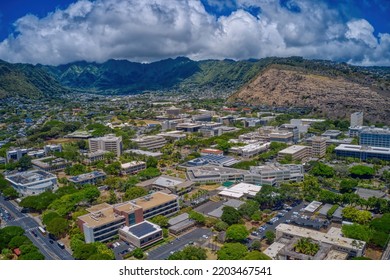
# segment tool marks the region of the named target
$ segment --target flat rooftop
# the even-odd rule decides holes
[[[75,176],[69,178],[69,181],[74,182],[81,182],[89,180],[106,176],[106,173],[105,173],[101,171],[93,171],[93,172],[82,174]]]
[[[168,194],[161,192],[156,192],[143,197],[132,200],[131,203],[133,203],[138,206],[142,207],[144,211],[159,205],[175,200],[179,197],[173,194]]]
[[[162,153],[160,152],[153,152],[147,151],[136,149],[132,149],[124,151],[127,153],[132,153],[136,154],[149,156],[154,157],[158,157],[162,156]]]
[[[282,232],[287,234],[291,234],[295,236],[305,237],[306,238],[310,238],[314,240],[350,249],[356,250],[356,248],[361,249],[365,246],[366,242],[362,241],[356,242],[355,239],[348,238],[341,236],[341,229],[335,228],[333,227],[326,233],[301,227],[288,224],[281,223],[276,227],[276,231]]]
[[[202,166],[200,167],[196,167],[188,168],[187,170],[193,173],[195,177],[208,176],[216,176],[234,174],[247,174],[250,172],[248,171],[239,169],[223,167],[215,166]]]
[[[280,151],[279,153],[284,154],[294,154],[303,150],[310,148],[311,147],[298,145],[294,145],[292,146],[291,146],[287,148]]]
[[[240,183],[238,184],[233,186],[229,188],[225,188],[218,194],[221,195],[228,196],[232,197],[239,198],[245,195],[255,196],[261,189],[263,187],[255,185],[246,183]]]
[[[156,232],[161,231],[161,229],[159,226],[152,223],[148,221],[142,221],[144,222],[130,226],[131,227],[126,226],[122,228],[122,232],[123,231],[127,232],[136,237],[139,239],[144,238],[142,237],[147,236]]]
[[[370,128],[365,128],[359,133],[363,134],[361,133],[374,134],[379,134],[390,135],[390,129],[388,128],[375,128],[377,127],[373,128],[369,127]]]
[[[145,162],[141,161],[132,161],[127,163],[121,164],[121,168],[124,169],[125,169],[136,166],[145,164]]]
[[[57,177],[56,176],[50,173],[44,171],[38,170],[31,170],[33,171],[20,172],[13,175],[8,176],[4,177],[8,180],[18,184],[27,184],[42,181],[49,179],[53,179]]]
[[[322,205],[322,203],[318,201],[314,201],[312,202],[303,209],[308,212],[313,213]]]
[[[114,211],[114,207],[106,203],[96,205],[92,207],[87,209],[90,213],[79,217],[79,219],[85,223],[91,228],[93,228],[101,226],[109,223],[116,222],[123,220],[124,222],[124,217],[115,213]]]
[[[380,147],[365,146],[357,145],[341,144],[335,148],[336,152],[337,150],[344,151],[348,151],[361,152],[381,154],[390,154],[390,148]]]
[[[254,166],[250,168],[250,170],[255,172],[260,173],[264,172],[264,173],[268,172],[287,171],[295,171],[299,170],[303,172],[303,167],[302,165],[292,164],[285,164],[275,163],[271,163],[269,164],[258,166]]]

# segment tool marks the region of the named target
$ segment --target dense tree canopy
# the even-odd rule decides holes
[[[207,256],[206,254],[206,250],[200,247],[192,246],[188,246],[183,249],[183,250],[176,252],[169,256],[168,260],[206,260]]]
[[[223,212],[222,217],[221,215],[221,220],[225,222],[230,225],[236,224],[240,222],[241,218],[239,211],[232,207],[228,206],[224,206],[222,210]]]
[[[245,226],[240,224],[233,224],[227,229],[226,234],[226,238],[233,241],[238,242],[240,242],[244,240],[248,237],[249,233]]]
[[[248,250],[246,246],[240,243],[225,243],[223,247],[218,251],[217,250],[218,259],[221,260],[241,260],[245,257],[248,252]]]

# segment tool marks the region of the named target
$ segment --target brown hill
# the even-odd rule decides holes
[[[313,109],[313,113],[326,116],[333,119],[348,117],[351,112],[358,111],[364,111],[366,118],[373,122],[389,122],[390,118],[390,99],[388,91],[381,91],[372,86],[363,85],[354,81],[350,81],[341,76],[333,77],[315,73],[306,70],[298,67],[292,67],[284,65],[271,65],[267,67],[255,78],[230,97],[228,101],[244,103],[252,105],[265,105],[279,107],[309,107]]]

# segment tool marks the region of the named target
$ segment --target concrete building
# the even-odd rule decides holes
[[[330,138],[326,137],[314,136],[315,137],[311,137],[311,153],[312,151],[311,156],[314,157],[321,158],[325,156],[326,154],[327,140]]]
[[[359,137],[362,130],[369,128],[370,127],[364,126],[357,126],[353,127],[349,127],[349,137]]]
[[[369,127],[371,128],[367,128],[360,131],[360,139],[359,144],[365,146],[382,147],[386,148],[390,148],[390,129],[388,128],[373,128]]]
[[[131,203],[138,206],[142,208],[143,214],[144,219],[149,219],[159,215],[167,216],[171,216],[178,212],[180,207],[179,206],[178,196],[173,194],[167,194],[163,192],[158,191],[148,195],[131,201]]]
[[[152,136],[146,136],[134,139],[131,140],[137,144],[139,148],[143,148],[149,150],[158,150],[162,148],[167,142],[165,138],[161,136],[155,136],[157,135]]]
[[[287,156],[291,156],[292,158],[292,160],[301,160],[310,157],[311,153],[311,147],[298,145],[294,145],[282,150],[278,153],[278,160],[285,158]]]
[[[145,169],[146,169],[146,163],[143,161],[132,161],[127,163],[121,164],[121,174],[124,175],[128,175],[135,174]]]
[[[68,180],[69,181],[77,185],[91,184],[95,184],[99,181],[101,181],[105,179],[107,174],[102,171],[93,171],[93,172],[82,174],[75,176],[70,177]]]
[[[62,152],[62,146],[61,144],[55,145],[56,144],[52,144],[48,145],[45,145],[44,147],[44,151],[45,155],[48,155],[55,152]]]
[[[130,226],[125,226],[119,229],[119,238],[124,241],[128,242],[139,248],[143,248],[163,239],[162,229],[159,226],[148,221],[144,221],[140,223]]]
[[[24,196],[37,195],[44,192],[49,190],[53,190],[57,189],[57,177],[50,173],[40,170],[33,170],[31,171],[21,172],[5,177],[5,178],[12,186],[18,193]]]
[[[167,216],[175,214],[179,210],[178,199],[177,195],[171,195],[160,192],[156,192],[146,196],[130,201],[113,205],[110,205],[106,203],[100,204],[86,209],[89,213],[78,218],[78,225],[80,229],[84,234],[86,243],[98,241],[104,242],[114,238],[118,233],[119,229],[125,226],[130,226],[141,223],[144,219],[148,219],[158,215],[162,215]]]
[[[301,238],[309,238],[314,241],[319,242],[323,244],[329,245],[331,249],[348,254],[348,256],[355,257],[359,257],[363,255],[366,246],[366,242],[354,239],[343,237],[340,228],[330,228],[327,233],[309,229],[287,224],[281,223],[276,228],[276,239],[279,240],[282,238],[289,240],[291,240],[296,237]],[[283,253],[282,256],[286,256]],[[281,259],[287,259],[282,257]]]
[[[194,123],[180,123],[176,125],[176,130],[185,132],[190,133],[197,132],[202,128],[202,124]]]
[[[189,166],[196,166],[213,165],[229,167],[241,161],[235,159],[234,157],[219,155],[204,155],[202,156],[194,159],[187,162],[186,165]]]
[[[220,183],[228,181],[236,182],[240,182],[244,181],[244,175],[249,173],[249,171],[238,169],[223,167],[213,166],[205,165],[207,166],[194,167],[188,168],[186,172],[187,178],[193,182],[203,182],[201,183],[211,182]]]
[[[186,138],[186,134],[185,134],[180,131],[174,130],[176,131],[170,131],[157,134],[157,136],[159,136],[163,137],[167,140],[172,140],[174,141],[184,139]]]
[[[172,116],[176,117],[180,115],[182,109],[180,108],[178,108],[174,106],[167,108],[166,111],[166,115],[171,116]]]
[[[328,130],[324,132],[321,136],[325,137],[329,137],[331,139],[336,139],[343,134],[342,133],[340,130]]]
[[[242,182],[228,188],[221,187],[220,189],[223,189],[217,194],[220,196],[228,198],[233,198],[237,199],[244,198],[248,198],[248,197],[252,198],[261,190],[261,186],[256,185]]]
[[[249,158],[257,155],[261,153],[262,152],[266,151],[269,147],[271,143],[269,142],[265,143],[260,142],[256,143],[250,144],[243,146],[239,146],[230,148],[229,151],[229,152],[234,153],[245,158]]]
[[[89,149],[91,153],[93,153],[99,151],[99,150],[113,152],[119,158],[122,153],[122,137],[117,137],[112,134],[110,134],[103,137],[93,138],[89,139]]]
[[[290,143],[295,143],[294,140],[294,136],[293,132],[287,131],[276,131],[269,134],[269,141],[273,142]]]
[[[147,151],[136,149],[129,149],[131,150],[126,150],[125,153],[132,153],[137,155],[141,155],[149,157],[153,157],[158,159],[159,158],[163,155],[162,154],[161,152],[155,152]]]
[[[181,234],[182,233],[190,229],[196,225],[196,223],[194,220],[190,219],[189,220],[189,215],[188,213],[184,213],[182,214],[177,216],[173,218],[169,219],[168,223],[169,227],[169,232],[175,235]]]
[[[266,165],[256,166],[252,166],[249,173],[245,175],[244,180],[246,182],[261,185],[267,185],[276,186],[286,182],[299,182],[303,180],[304,176],[304,171],[302,165],[290,164],[285,164],[271,163]]]
[[[194,183],[190,181],[175,177],[164,175],[162,175],[162,176],[145,181],[138,183],[136,186],[148,189],[148,190],[161,191],[168,191],[175,194],[180,195],[182,195],[191,191],[193,187]]]
[[[363,112],[356,112],[351,114],[350,122],[350,126],[352,127],[363,126]]]
[[[98,151],[90,153],[85,153],[83,154],[84,158],[83,162],[86,164],[90,164],[104,159],[104,155],[109,152],[107,151],[98,150]]]
[[[62,158],[56,158],[53,156],[43,158],[31,160],[32,164],[35,168],[49,172],[56,172],[60,171],[65,170],[65,168],[71,165],[71,162],[68,161]]]
[[[200,152],[200,153],[202,156],[205,155],[223,155],[223,151],[218,149],[214,149],[208,148],[210,149],[202,149]]]
[[[363,161],[365,161],[371,159],[378,159],[383,160],[390,161],[390,148],[376,147],[365,146],[357,145],[346,145],[342,144],[335,148],[335,152],[337,157],[348,157],[357,158]]]
[[[6,159],[7,163],[14,162],[16,162],[19,161],[25,154],[26,156],[29,151],[28,149],[24,149],[18,148],[19,149],[8,150],[6,153]]]
[[[281,130],[288,131],[292,133],[293,133],[293,142],[294,144],[298,142],[300,139],[300,134],[298,126],[293,124],[283,124],[278,128]]]

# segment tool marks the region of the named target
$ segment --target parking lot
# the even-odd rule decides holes
[[[112,244],[112,248],[114,252],[115,258],[117,260],[122,260],[124,255],[129,253],[133,251],[136,247],[131,244],[128,243],[120,240],[121,241],[117,241]]]
[[[148,253],[148,259],[153,260],[163,260],[168,258],[172,254],[183,249],[187,245],[192,244],[196,242],[204,242],[209,239],[212,234],[210,229],[201,228],[197,228],[192,231],[184,235],[179,237],[167,244],[161,246],[149,252]]]
[[[254,239],[261,239],[265,238],[265,232],[268,231],[275,231],[275,229],[279,224],[284,223],[290,223],[293,218],[294,214],[293,215],[294,212],[298,213],[302,208],[306,206],[307,203],[301,202],[301,203],[293,207],[287,209],[283,209],[278,212],[279,215],[275,217],[273,221],[262,226],[261,226],[255,231],[251,233],[251,237]]]

